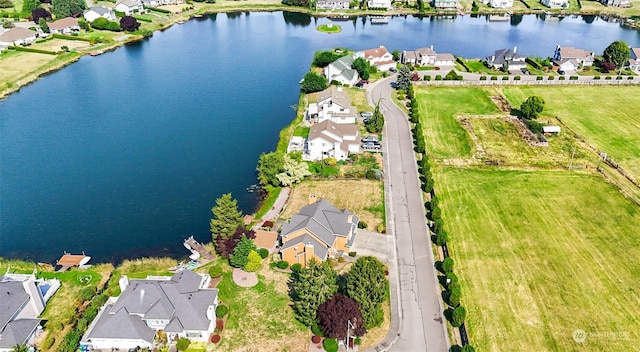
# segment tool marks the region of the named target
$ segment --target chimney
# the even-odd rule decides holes
[[[433,45],[430,45],[430,48],[433,52]]]
[[[126,288],[129,284],[129,281],[127,276],[126,275],[122,275],[119,281],[119,285],[121,292],[124,292]]]
[[[305,267],[307,262],[308,263],[314,256],[314,247],[312,244],[308,243],[306,244],[305,245],[305,261],[306,259]]]
[[[312,194],[310,194],[308,198],[308,203],[309,205],[313,204],[317,202],[317,199],[316,195]]]
[[[516,53],[517,51],[517,46],[514,46],[513,52]]]

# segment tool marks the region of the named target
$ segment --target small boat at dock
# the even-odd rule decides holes
[[[93,51],[88,54],[91,56],[98,56],[104,53],[104,51],[100,50],[96,51]]]

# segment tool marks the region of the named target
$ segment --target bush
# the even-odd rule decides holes
[[[452,316],[452,320],[451,322],[454,327],[460,327],[464,322],[466,318],[466,310],[464,307],[460,306],[454,309]]]
[[[360,229],[365,229],[369,226],[368,225],[367,223],[363,221],[359,221],[357,226],[359,230]]]
[[[536,80],[540,81],[543,80],[543,76],[538,76],[537,75]]]
[[[261,258],[262,259],[264,259],[268,257],[269,255],[269,250],[265,248],[259,248],[257,251]]]
[[[601,78],[601,76],[597,75],[595,77],[594,75],[594,80],[600,80]]]
[[[218,332],[223,331],[224,327],[224,321],[222,319],[218,318],[217,320],[216,318],[216,324],[215,331]]]
[[[565,76],[561,76],[557,79],[561,80],[565,80],[567,78]]]
[[[312,343],[316,344],[320,343],[321,339],[322,339],[321,337],[317,335],[313,335],[311,340],[312,342]]]
[[[508,81],[509,80],[509,76],[503,76],[502,79],[504,81]]]
[[[493,77],[492,75],[490,80],[495,81],[497,80],[497,76],[493,75]]]
[[[456,72],[454,70],[450,70],[445,76],[445,80],[456,80],[457,76],[458,76]]]
[[[550,81],[554,80],[554,76],[548,76],[547,80]]]
[[[578,80],[579,77],[577,76],[570,76],[570,78],[568,79],[573,80]]]
[[[162,13],[171,14],[171,11],[169,10],[164,9],[155,7],[147,7],[147,9],[158,12]]]
[[[325,339],[322,344],[324,349],[328,352],[337,352],[339,348],[338,343],[335,338],[327,338],[329,339]]]
[[[521,80],[521,76],[515,76],[514,79],[516,81],[520,81]]]
[[[301,264],[297,263],[294,264],[290,266],[292,267],[290,269],[294,272],[299,272],[302,268]]]
[[[439,233],[437,234],[436,239],[436,245],[441,246],[443,246],[448,240],[448,234],[446,233],[447,232],[443,230]]]
[[[347,254],[351,257],[355,257],[357,254],[357,252],[355,251],[351,251]]]
[[[229,309],[228,306],[224,305],[218,305],[218,307],[216,309],[216,317],[221,319],[228,314]]]
[[[436,81],[440,81],[442,80],[442,76],[440,75],[436,75],[435,78]]]
[[[622,76],[618,76],[617,75],[616,80],[621,80],[624,78]]]
[[[446,283],[446,289],[451,291],[452,290],[459,286],[459,280],[457,276],[453,272],[449,272],[445,274]]]
[[[47,338],[43,341],[41,346],[41,350],[48,350],[52,347],[55,342],[55,339],[52,334],[48,334]]]
[[[210,341],[215,344],[219,343],[221,339],[220,335],[216,334],[211,336]]]
[[[336,159],[331,157],[332,158],[328,158],[324,159],[324,164],[328,166],[335,166],[337,164],[337,160]]]
[[[91,301],[91,306],[97,309],[99,309],[107,302],[108,298],[109,297],[105,294],[103,293],[93,297]]]
[[[424,78],[425,81],[430,81],[431,80],[431,76],[427,75],[425,75]]]
[[[218,265],[213,265],[215,266],[210,267],[208,271],[209,276],[212,278],[217,278],[223,275],[223,271],[222,267]]]
[[[431,220],[441,219],[441,209],[437,206],[435,206],[431,211]]]
[[[283,269],[283,270],[288,268],[289,264],[287,261],[281,260],[283,261],[278,261],[276,265],[278,269]]]
[[[316,321],[315,323],[311,325],[311,332],[315,335],[321,337],[325,336],[324,335],[324,333]]]
[[[79,293],[80,300],[87,301],[91,300],[96,292],[96,291],[95,287],[84,287]]]
[[[385,233],[386,231],[386,229],[384,223],[380,223],[376,228],[376,231],[380,233]]]
[[[485,75],[481,76],[480,76],[479,80],[482,81],[486,81],[487,80],[487,76],[483,76]]]
[[[454,287],[449,293],[448,298],[448,302],[450,306],[455,307],[459,306],[461,297],[461,291],[460,287]]]
[[[448,257],[449,258],[445,258],[442,263],[442,268],[444,273],[449,273],[453,272],[454,262],[454,261],[452,258]]]

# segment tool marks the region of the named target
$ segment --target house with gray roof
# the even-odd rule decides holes
[[[36,280],[34,275],[11,274],[7,272],[0,280],[0,352],[10,352],[17,345],[33,346],[37,336],[42,330],[41,321],[38,317],[44,310],[48,300],[60,286],[60,281],[56,279],[52,280]]]
[[[349,251],[355,240],[359,218],[349,210],[339,210],[325,199],[318,199],[313,195],[309,195],[309,204],[301,208],[282,228],[280,236],[282,259],[292,264],[298,263],[305,265],[312,259],[321,261],[339,256]]]
[[[335,81],[348,85],[352,86],[356,84],[359,80],[359,76],[356,70],[351,67],[355,58],[351,55],[347,55],[331,63],[324,68],[324,74],[329,82]]]
[[[349,153],[360,153],[360,139],[359,128],[357,124],[337,124],[330,120],[326,120],[311,126],[307,141],[307,146],[306,151],[303,155],[303,159],[308,160],[320,160],[328,158],[334,158],[337,160],[344,160],[348,158]]]
[[[207,274],[196,274],[189,270],[183,270],[170,277],[149,277],[139,280],[122,276],[119,281],[121,292],[120,297],[111,297],[101,309],[96,318],[83,337],[81,344],[91,349],[107,349],[116,348],[125,349],[139,347],[153,348],[154,338],[158,330],[163,330],[171,341],[184,336],[193,341],[206,342],[215,327],[215,310],[218,305],[218,289],[208,289],[210,278]]]
[[[606,6],[617,7],[631,7],[631,0],[599,0],[602,4]]]
[[[504,49],[496,50],[493,55],[485,57],[485,65],[493,69],[501,69],[505,71],[505,72],[515,70],[521,70],[522,68],[526,68],[526,56],[517,53],[517,47],[514,47],[513,50],[509,49]]]
[[[144,13],[144,8],[142,2],[139,0],[119,0],[115,6],[115,10],[123,13],[128,16],[137,13]]]
[[[346,92],[344,92],[341,86],[337,87],[332,86],[318,93],[318,103],[310,103],[305,113],[306,120],[313,123],[319,123],[326,120],[330,120],[338,124],[351,124],[356,123],[357,116],[357,110],[352,104],[351,100]]]
[[[640,70],[640,48],[630,48],[630,57],[627,63],[627,66],[632,70]]]

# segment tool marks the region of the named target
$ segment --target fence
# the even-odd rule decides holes
[[[466,81],[433,81],[416,81],[412,84],[419,85],[452,86],[478,86],[501,85],[640,85],[640,80],[635,77],[631,80],[627,79],[617,80],[616,79],[606,80],[602,79],[598,80],[536,80],[502,80]]]

